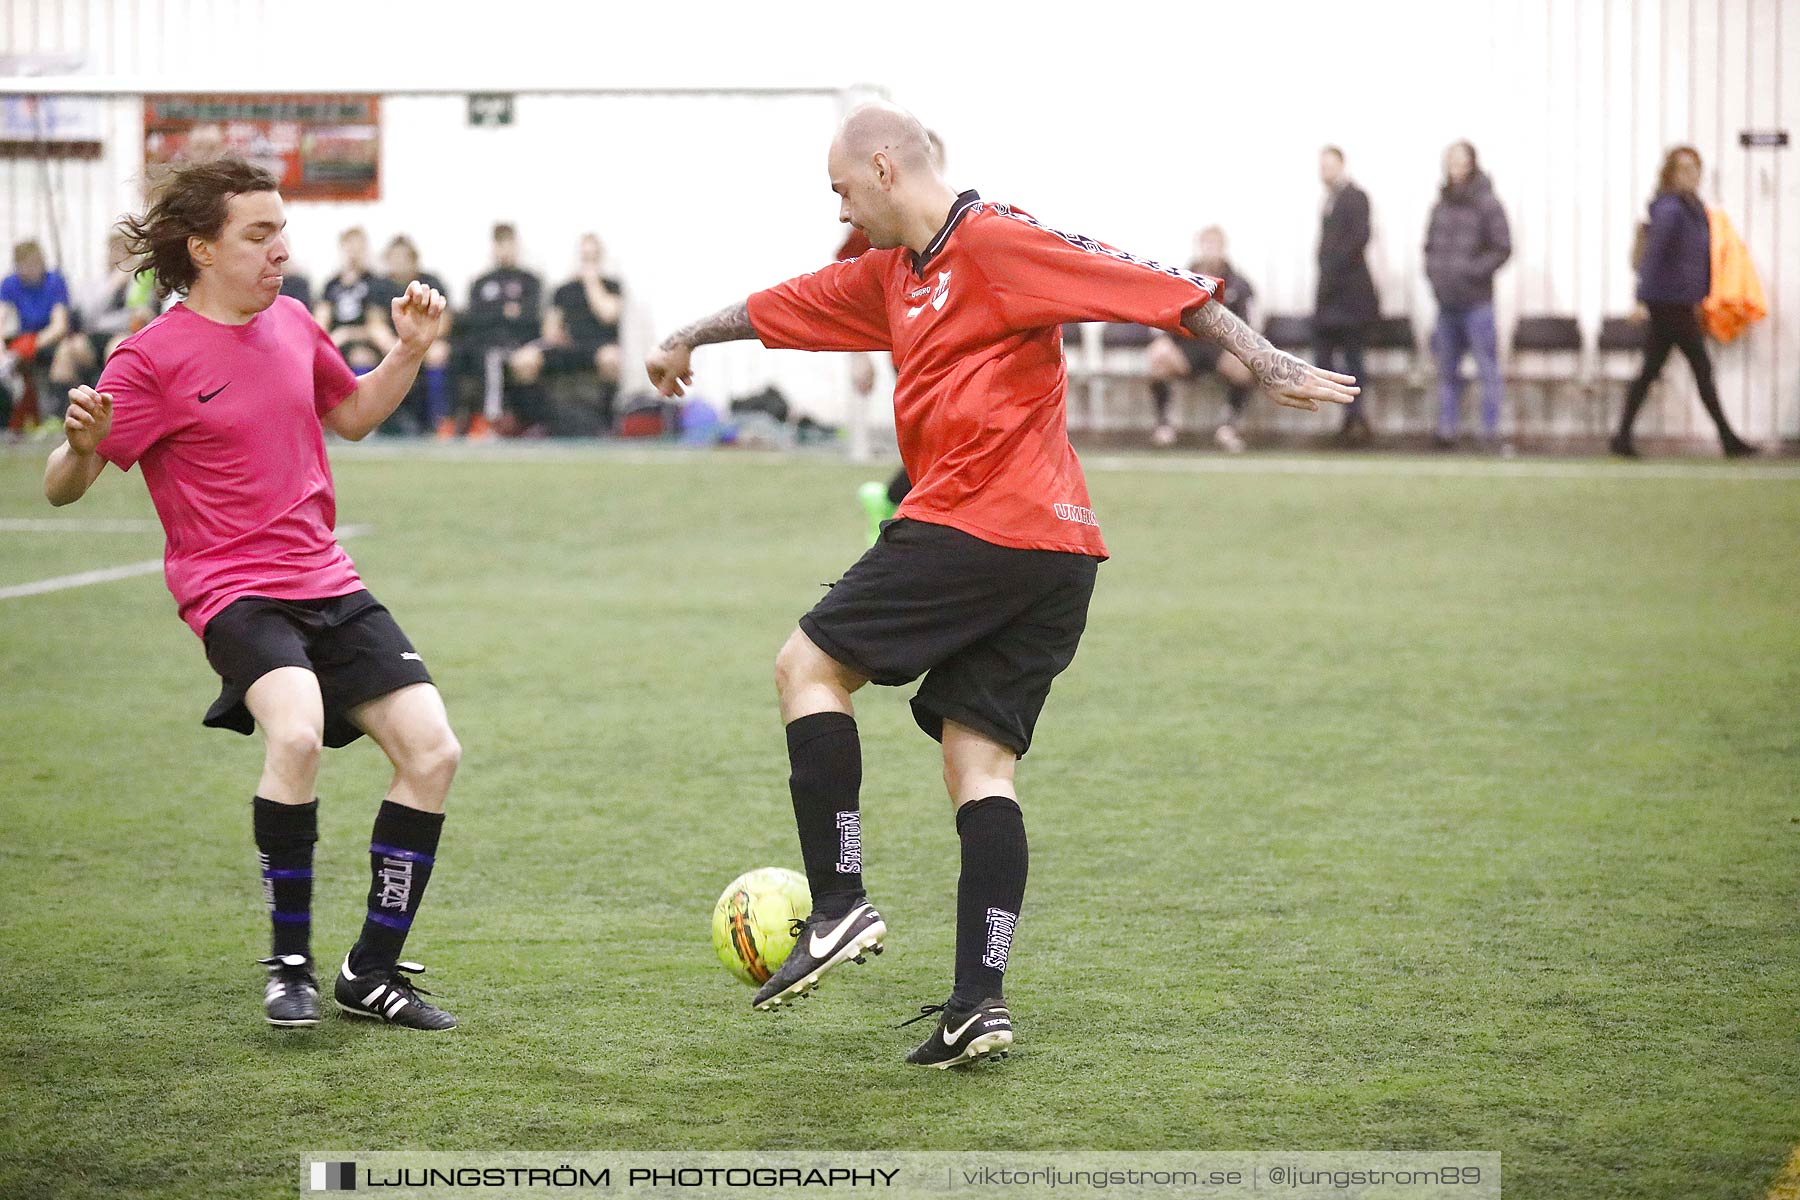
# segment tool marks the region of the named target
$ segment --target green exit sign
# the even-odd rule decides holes
[[[514,98],[512,94],[490,93],[486,94],[469,94],[468,99],[468,123],[475,127],[499,127],[512,125],[514,116]]]

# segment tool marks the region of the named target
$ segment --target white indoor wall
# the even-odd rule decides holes
[[[1666,145],[1692,141],[1707,160],[1706,194],[1737,222],[1770,294],[1772,317],[1717,357],[1730,413],[1753,437],[1800,436],[1800,147],[1741,150],[1739,129],[1783,127],[1800,115],[1800,5],[1785,0],[1391,0],[1358,5],[1302,0],[1043,10],[923,3],[897,13],[812,4],[652,6],[460,3],[414,6],[252,0],[9,0],[0,7],[0,54],[80,51],[96,79],[139,88],[293,91],[384,88],[881,87],[943,133],[953,182],[1022,205],[1046,220],[1159,258],[1183,258],[1195,227],[1220,222],[1267,312],[1309,308],[1317,213],[1316,148],[1335,141],[1376,206],[1374,264],[1385,307],[1427,327],[1433,309],[1420,272],[1420,243],[1445,144],[1462,136],[1476,143],[1512,220],[1516,255],[1499,279],[1502,327],[1521,312],[1577,315],[1587,329],[1631,306],[1630,240]],[[374,205],[293,205],[296,257],[316,276],[328,269],[338,228],[361,222],[378,238],[407,230],[456,288],[480,270],[490,221],[515,220],[532,264],[553,277],[565,270],[578,231],[601,232],[633,296],[630,344],[824,259],[838,238],[822,160],[838,102],[821,95],[786,99],[521,97],[513,129],[468,130],[459,97],[395,97],[385,101],[383,201]],[[108,104],[106,159],[52,167],[69,269],[79,276],[96,265],[100,227],[132,201],[142,145],[135,104]],[[774,380],[825,418],[841,414],[843,367],[829,359],[732,347],[701,352],[702,384],[725,396]],[[47,216],[37,164],[0,162],[0,236],[43,235]],[[1679,363],[1650,425],[1667,433],[1706,432]]]

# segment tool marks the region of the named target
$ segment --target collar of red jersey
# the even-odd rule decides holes
[[[944,223],[928,244],[923,254],[912,252],[912,261],[915,274],[922,278],[931,259],[941,251],[963,216],[981,201],[977,190],[971,189],[958,194]]]

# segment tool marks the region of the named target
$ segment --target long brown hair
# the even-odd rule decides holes
[[[1697,150],[1687,145],[1679,145],[1672,148],[1667,152],[1658,176],[1657,194],[1676,191],[1674,175],[1678,159],[1682,156],[1690,156],[1694,161],[1696,168],[1702,167],[1702,160]]]
[[[187,292],[198,275],[187,245],[192,236],[207,240],[218,238],[227,220],[229,199],[235,195],[279,190],[278,179],[267,170],[240,157],[229,155],[204,161],[180,164],[171,169],[142,216],[124,216],[116,227],[124,237],[128,251],[135,259],[133,270],[152,270],[159,298],[175,292]]]

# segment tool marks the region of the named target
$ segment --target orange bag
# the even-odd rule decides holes
[[[1708,333],[1723,344],[1732,341],[1750,325],[1768,316],[1765,293],[1745,245],[1722,210],[1710,206],[1708,210],[1711,257],[1711,288],[1702,305],[1703,322]]]

